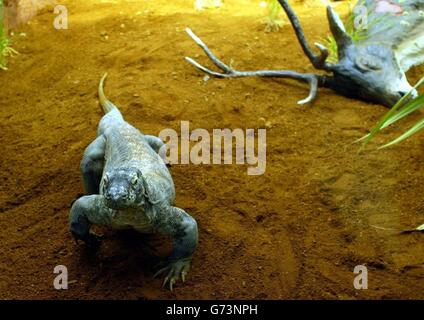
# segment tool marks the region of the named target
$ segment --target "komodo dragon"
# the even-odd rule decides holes
[[[173,206],[175,195],[175,189],[171,175],[165,163],[158,153],[164,143],[157,137],[145,135],[124,120],[122,115],[116,106],[105,97],[103,90],[104,81],[107,75],[106,73],[99,83],[98,93],[100,103],[105,114],[99,122],[97,137],[86,149],[80,166],[83,180],[85,195],[74,202],[69,215],[70,231],[77,240],[83,240],[88,246],[97,247],[101,238],[89,231],[92,224],[107,226],[113,229],[134,229],[142,233],[153,233],[157,232],[171,237],[173,244],[172,254],[164,261],[155,276],[165,275],[163,286],[168,285],[171,290],[180,276],[183,282],[189,269],[193,253],[197,245],[198,233],[196,220],[181,209]]]

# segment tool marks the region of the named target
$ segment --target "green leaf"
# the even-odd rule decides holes
[[[356,142],[364,141],[359,151],[362,151],[373,138],[383,129],[393,123],[401,119],[412,112],[418,109],[424,105],[424,99],[422,94],[408,103],[405,103],[409,100],[414,89],[416,89],[421,86],[424,82],[424,76],[417,83],[410,92],[404,96],[392,107],[390,111],[386,113],[378,123],[371,131],[370,133],[355,141]],[[397,142],[402,140],[402,139]]]
[[[416,98],[409,103],[404,107],[395,115],[391,118],[383,125],[381,129],[383,129],[388,126],[405,117],[406,116],[422,107],[424,104],[424,94],[421,94]]]
[[[397,138],[386,144],[378,148],[379,149],[385,148],[391,146],[400,142],[424,128],[424,118],[419,121],[411,128],[407,131]]]
[[[424,231],[424,224],[420,226],[416,228],[416,229],[420,231]]]

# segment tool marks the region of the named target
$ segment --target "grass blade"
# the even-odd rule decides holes
[[[386,144],[378,148],[378,149],[382,149],[393,145],[398,143],[404,140],[410,136],[416,133],[422,129],[424,128],[424,118],[423,118],[407,131],[397,138]]]
[[[424,82],[424,76],[417,83],[410,92],[401,98],[391,109],[378,123],[371,131],[370,133],[359,139],[354,142],[364,141],[359,151],[362,151],[375,136],[379,132],[384,128],[393,123],[399,120],[412,112],[416,110],[423,105],[422,103],[423,95],[419,96],[410,102],[406,104],[405,103],[411,96],[413,90],[421,86]]]
[[[384,124],[381,129],[383,129],[388,126],[394,123],[420,108],[424,105],[424,94],[419,95],[419,96],[409,103],[403,108],[395,115]]]

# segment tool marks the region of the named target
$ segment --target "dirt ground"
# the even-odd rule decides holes
[[[210,62],[183,30],[188,25],[226,61],[241,69],[274,68],[313,71],[312,66],[303,54],[290,25],[286,24],[280,32],[265,33],[258,1],[227,1],[223,9],[196,12],[189,0],[99,1],[63,1],[70,11],[69,30],[55,30],[52,26],[54,14],[46,11],[15,32],[13,47],[22,54],[9,62],[10,71],[0,73],[0,166],[0,299],[320,299],[424,299],[424,234],[400,235],[397,230],[408,229],[424,223],[423,182],[424,142],[420,134],[390,149],[358,154],[358,146],[351,143],[366,133],[386,111],[384,107],[341,97],[329,90],[321,89],[313,105],[298,106],[296,101],[307,96],[307,87],[292,81],[267,79],[203,80],[203,75],[182,59],[189,55],[210,66]],[[262,128],[267,121],[267,169],[263,176],[248,176],[244,165],[174,165],[171,169],[177,192],[177,204],[198,220],[200,238],[187,283],[176,286],[173,292],[161,288],[161,279],[153,279],[152,267],[169,249],[167,238],[101,230],[106,237],[99,251],[93,254],[74,242],[69,232],[67,219],[71,201],[82,194],[79,165],[84,149],[95,136],[101,113],[97,103],[96,88],[100,77],[106,70],[109,74],[105,92],[121,109],[127,120],[146,133],[156,135],[164,128],[180,129],[180,121],[189,119],[191,128],[204,128],[211,132],[213,128]],[[298,12],[310,42],[324,39],[328,32],[324,8],[296,3],[293,8]],[[369,268],[369,290],[357,290],[353,288],[354,266],[363,264]],[[67,265],[70,281],[69,290],[56,291],[53,287],[55,265]],[[419,114],[375,139],[380,142],[393,138],[419,118]],[[424,67],[407,73],[412,84],[423,74]],[[148,246],[160,248],[156,252]]]

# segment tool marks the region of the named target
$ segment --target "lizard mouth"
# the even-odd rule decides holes
[[[125,209],[131,206],[130,205],[130,204],[125,201],[121,200],[115,201],[117,200],[106,199],[106,206],[110,208],[111,209],[117,210],[121,209]]]

